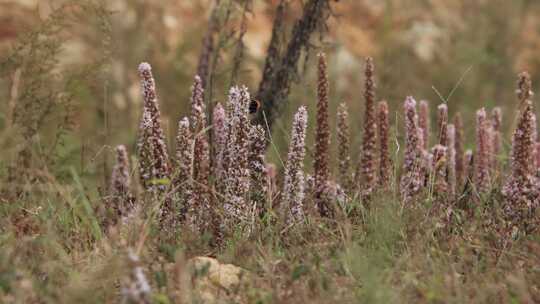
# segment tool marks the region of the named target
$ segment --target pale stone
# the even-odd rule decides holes
[[[195,277],[193,277],[195,294],[197,294],[204,303],[213,303],[219,300],[219,296],[227,295],[231,293],[240,286],[243,282],[247,282],[248,272],[241,268],[231,264],[222,264],[214,258],[204,257],[194,257],[188,261],[188,265]]]

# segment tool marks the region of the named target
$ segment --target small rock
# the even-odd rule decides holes
[[[219,302],[219,297],[224,296],[233,296],[243,282],[247,282],[248,272],[241,268],[231,264],[222,264],[215,259],[207,257],[196,257],[188,260],[188,265],[192,272],[195,292],[204,303],[210,303]]]

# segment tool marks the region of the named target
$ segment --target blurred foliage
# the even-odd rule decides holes
[[[110,156],[110,146],[123,143],[133,147],[141,101],[136,71],[139,62],[148,60],[154,67],[166,131],[172,139],[177,120],[187,112],[191,84],[211,13],[216,15],[215,51],[212,56],[212,73],[207,95],[210,103],[225,100],[231,80],[231,70],[238,70],[237,83],[246,84],[254,94],[259,80],[271,29],[273,14],[278,1],[252,1],[244,13],[244,1],[118,1],[13,1],[1,2],[0,24],[6,29],[0,35],[0,56],[4,61],[0,93],[3,110],[0,125],[7,135],[15,132],[4,127],[11,118],[9,102],[15,102],[17,110],[27,106],[47,108],[44,99],[54,100],[55,110],[50,109],[49,124],[32,127],[41,141],[54,143],[59,132],[63,132],[62,162],[74,166],[93,176],[103,175],[108,166],[104,159]],[[393,111],[398,115],[404,97],[410,95],[431,101],[432,109],[440,102],[448,102],[451,115],[458,110],[468,114],[482,105],[501,105],[507,114],[504,120],[505,131],[510,129],[516,72],[526,68],[533,76],[540,71],[540,61],[534,53],[540,43],[539,2],[526,0],[460,1],[363,0],[359,1],[340,1],[332,4],[334,15],[326,36],[314,39],[312,53],[318,50],[327,51],[330,64],[332,115],[339,101],[347,101],[351,110],[353,130],[359,129],[363,100],[361,96],[363,56],[375,57],[378,85],[377,98],[388,100]],[[288,109],[275,127],[273,137],[278,153],[270,149],[270,157],[276,163],[286,144],[291,114],[301,104],[314,105],[314,54],[306,54],[298,81],[293,87]],[[247,30],[242,40],[246,49],[240,66],[234,61],[242,19],[245,14]],[[284,35],[290,32],[293,21],[301,12],[301,2],[289,1]],[[10,98],[17,69],[21,72],[17,100]],[[14,138],[9,138],[10,157],[2,155],[2,159],[11,158],[23,148],[13,148]],[[465,125],[472,128],[473,115],[465,115]],[[49,91],[32,92],[25,89],[32,85]],[[358,148],[359,135],[354,131],[353,150]],[[38,41],[30,42],[32,33],[41,35]],[[32,55],[17,50],[31,47]],[[79,5],[78,9],[59,9],[70,5]],[[60,121],[66,121],[66,127],[57,126]],[[39,101],[32,103],[29,95]],[[309,133],[308,143],[313,139]]]

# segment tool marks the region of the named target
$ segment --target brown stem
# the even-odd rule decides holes
[[[259,90],[257,94],[257,98],[262,101],[262,111],[260,111],[255,119],[256,124],[267,125],[270,130],[274,121],[278,117],[287,99],[290,89],[291,82],[297,71],[297,64],[299,60],[302,49],[307,49],[309,46],[309,40],[312,33],[323,25],[325,21],[330,14],[330,6],[328,0],[309,0],[305,5],[303,11],[303,16],[295,24],[292,31],[292,35],[289,41],[285,52],[281,58],[278,58],[277,50],[279,49],[278,30],[282,25],[283,13],[283,0],[278,7],[278,11],[275,19],[272,40],[269,47],[269,52],[265,66],[265,73],[259,85]]]

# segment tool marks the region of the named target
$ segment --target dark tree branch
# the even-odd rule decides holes
[[[300,56],[303,49],[308,49],[311,34],[318,29],[325,27],[325,22],[330,15],[330,6],[328,0],[309,0],[305,5],[303,11],[303,16],[295,24],[292,31],[292,35],[288,43],[285,53],[280,56],[279,51],[280,42],[279,36],[283,26],[284,0],[279,4],[274,22],[272,36],[269,48],[262,79],[259,85],[259,89],[256,97],[262,101],[262,109],[255,119],[255,123],[263,125],[267,124],[270,130],[276,117],[278,117],[288,97],[292,80],[297,71],[297,67]]]
[[[217,13],[219,6],[219,1],[216,1],[215,5],[212,11],[208,24],[208,28],[206,33],[202,41],[202,47],[201,52],[199,56],[197,68],[197,74],[201,79],[203,88],[206,88],[206,83],[208,76],[210,68],[210,57],[214,50],[214,35],[216,31],[218,24],[217,20],[218,18]]]
[[[251,13],[251,0],[245,0],[242,11],[242,17],[239,31],[238,38],[236,42],[235,53],[233,59],[233,63],[231,71],[231,76],[230,83],[229,87],[236,85],[238,76],[244,56],[245,50],[245,45],[243,40],[245,35],[247,31],[247,13]]]

